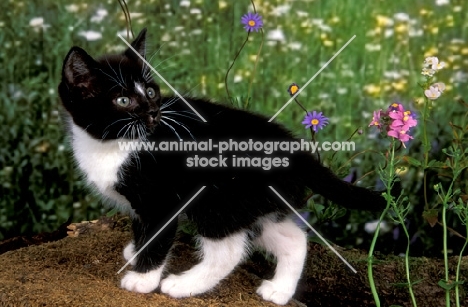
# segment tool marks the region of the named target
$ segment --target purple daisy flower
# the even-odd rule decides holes
[[[254,31],[258,32],[258,31],[263,25],[262,17],[259,14],[255,13],[250,13],[243,15],[241,19],[241,23],[244,24],[244,28],[247,32]]]
[[[312,128],[315,133],[319,129],[323,129],[328,123],[328,118],[322,115],[322,112],[318,112],[314,111],[312,112],[308,112],[303,121],[302,124],[304,124],[306,129],[312,127]]]

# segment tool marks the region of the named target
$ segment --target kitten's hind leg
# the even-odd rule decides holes
[[[218,239],[214,239],[203,237],[200,240],[201,245],[202,261],[187,271],[179,275],[170,275],[161,282],[161,291],[173,297],[178,298],[199,294],[210,290],[219,283],[219,281],[226,277],[247,254],[247,235],[245,231],[243,231]]]
[[[256,292],[266,300],[271,301],[279,305],[284,305],[289,301],[295,292],[297,284],[302,272],[307,250],[307,244],[306,235],[292,220],[288,219],[278,222],[274,222],[266,218],[262,225],[263,227],[261,235],[252,242],[261,248],[274,255],[277,259],[277,265],[274,277],[270,280],[264,280]]]

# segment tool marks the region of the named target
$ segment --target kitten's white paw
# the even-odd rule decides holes
[[[285,286],[268,280],[264,280],[261,285],[256,292],[265,300],[270,301],[274,303],[279,305],[283,305],[287,304],[292,297],[295,291],[284,291],[289,287],[283,287]]]
[[[177,275],[171,275],[164,279],[161,283],[161,292],[170,295],[171,297],[178,298],[187,297],[205,292],[211,288],[211,286],[206,284],[204,280],[199,278],[195,278],[189,274],[179,276]]]
[[[133,242],[131,242],[124,248],[123,252],[123,256],[127,262],[128,261],[135,255],[135,246]],[[130,262],[131,265],[135,265],[136,263],[136,258]]]
[[[159,285],[161,277],[162,268],[158,268],[158,269],[150,271],[146,273],[140,273],[132,271],[127,272],[125,276],[121,279],[121,287],[127,290],[134,292],[143,293],[147,293],[151,292],[156,289]]]

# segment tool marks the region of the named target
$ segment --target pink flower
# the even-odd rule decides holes
[[[369,126],[374,126],[378,127],[382,131],[386,131],[388,136],[395,138],[401,141],[404,147],[406,147],[404,143],[414,138],[410,134],[410,128],[417,126],[417,121],[415,117],[411,111],[405,110],[402,104],[398,103],[391,104],[386,112],[380,111],[375,111],[372,121]]]
[[[388,111],[389,113],[396,112],[404,112],[404,108],[403,108],[402,104],[398,103],[393,103],[389,106]]]
[[[373,118],[371,122],[368,126],[368,127],[373,126],[377,126],[379,129],[381,126],[381,121],[380,123],[381,115],[381,111],[383,110],[378,110],[380,111],[374,111],[373,114]]]
[[[410,130],[408,129],[417,125],[417,120],[412,117],[411,111],[394,111],[396,112],[391,112],[389,113],[389,117],[393,119],[393,121],[390,126],[390,129],[396,129],[394,128],[404,127],[404,130]]]
[[[406,147],[404,143],[405,142],[406,142],[413,138],[412,136],[408,134],[408,129],[407,131],[406,127],[403,126],[398,128],[393,129],[391,128],[387,133],[387,135],[395,138],[399,140],[403,143],[403,147],[407,148]]]

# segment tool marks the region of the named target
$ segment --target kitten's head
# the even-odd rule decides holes
[[[65,59],[62,70],[62,80],[59,86],[59,93],[64,106],[71,116],[74,123],[82,128],[96,139],[108,140],[121,138],[134,139],[145,139],[146,133],[153,130],[159,123],[161,114],[160,109],[161,97],[159,88],[152,78],[148,67],[130,47],[122,54],[104,56],[95,60],[82,49],[78,47],[72,47]],[[145,45],[146,29],[143,29],[131,45],[141,56],[145,57]]]

